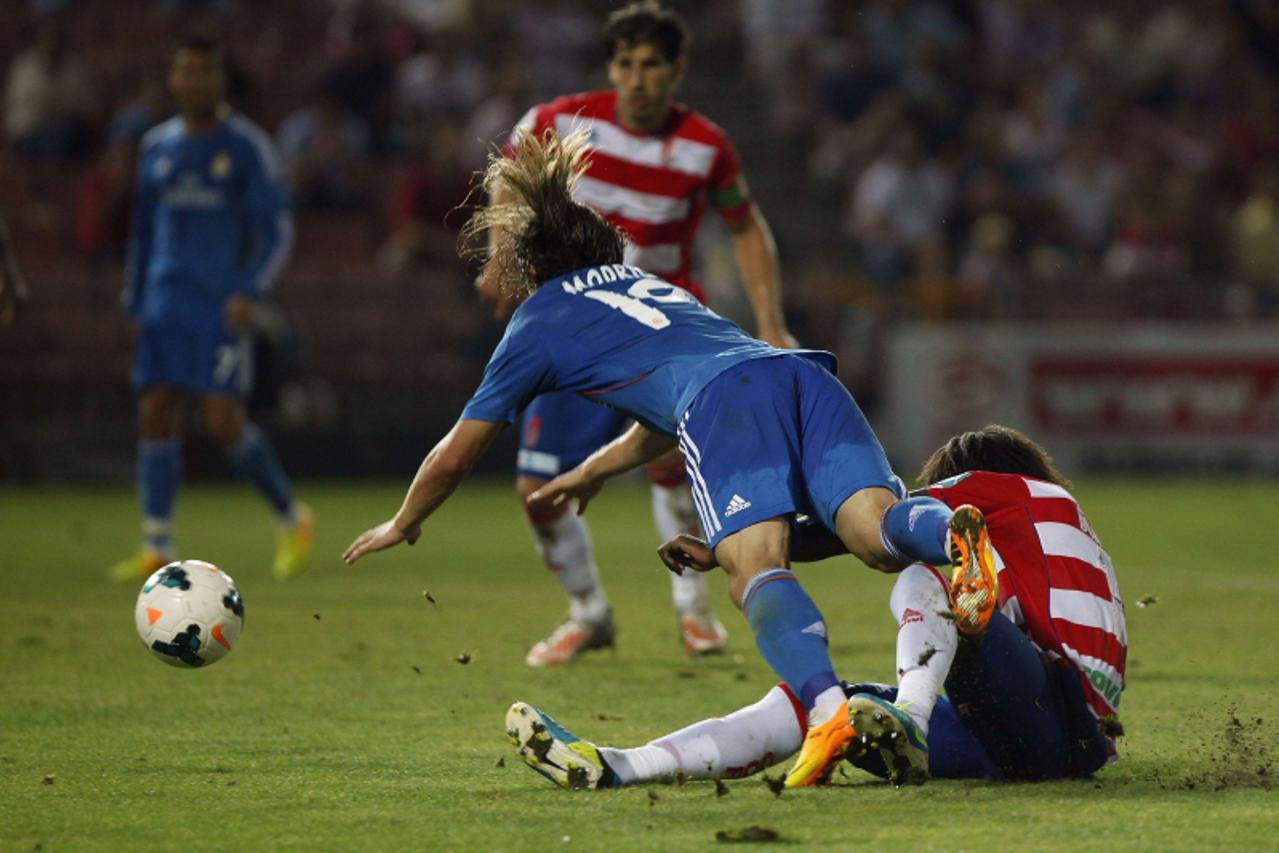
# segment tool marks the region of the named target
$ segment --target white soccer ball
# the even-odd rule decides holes
[[[242,598],[232,578],[213,564],[198,560],[183,560],[170,563],[152,574],[143,585],[135,606],[135,626],[144,644],[160,660],[177,667],[200,667],[217,662],[235,646],[242,628],[244,612]]]

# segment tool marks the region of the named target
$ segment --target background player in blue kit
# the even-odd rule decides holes
[[[138,488],[143,517],[142,552],[113,566],[112,575],[121,581],[145,576],[175,556],[170,523],[180,479],[180,427],[187,396],[199,397],[204,424],[237,475],[251,483],[268,500],[281,524],[273,572],[282,579],[304,571],[311,561],[312,519],[309,509],[294,499],[291,486],[266,436],[246,418],[245,397],[250,388],[251,368],[248,332],[255,302],[271,289],[293,246],[293,227],[278,157],[268,135],[224,103],[225,74],[217,46],[203,38],[190,38],[177,50],[167,80],[180,114],[147,132],[140,149],[130,263],[123,302],[138,331],[133,382],[139,390]]]
[[[637,423],[574,469],[529,497],[533,501],[551,505],[575,497],[583,507],[609,476],[632,469],[679,445],[685,458],[702,526],[766,660],[801,701],[813,724],[785,783],[792,788],[822,779],[853,738],[847,702],[829,658],[825,622],[789,568],[789,518],[802,511],[836,532],[849,551],[874,568],[896,572],[915,559],[942,565],[961,555],[955,572],[985,581],[970,606],[988,618],[994,606],[994,567],[981,515],[970,507],[955,513],[933,497],[904,499],[904,489],[856,404],[832,373],[834,358],[826,352],[773,349],[702,306],[685,291],[622,262],[621,234],[570,196],[585,153],[581,134],[563,141],[550,131],[543,138],[525,137],[512,158],[493,157],[485,177],[485,189],[509,191],[515,202],[488,207],[467,224],[472,234],[500,225],[505,236],[487,262],[508,291],[523,299],[486,368],[483,380],[452,429],[425,458],[397,514],[360,535],[343,554],[349,564],[368,553],[420,538],[422,522],[446,500],[502,428],[538,394],[553,390],[570,391],[629,414]]]

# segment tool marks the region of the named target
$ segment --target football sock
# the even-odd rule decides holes
[[[623,785],[669,780],[678,773],[688,780],[738,778],[757,772],[781,761],[798,750],[804,735],[803,713],[784,687],[776,686],[759,701],[724,717],[706,719],[635,749],[600,748],[599,752]]]
[[[895,558],[906,561],[919,561],[935,565],[948,565],[949,561],[947,545],[948,525],[952,512],[944,503],[932,497],[914,497],[897,502],[884,513],[880,527],[881,542],[889,553]]]
[[[679,484],[673,487],[655,482],[651,483],[652,512],[660,540],[663,544],[681,533],[700,535],[700,527],[690,491],[681,476]],[[703,612],[709,610],[709,596],[705,576],[699,572],[687,571],[682,575],[671,574],[672,592],[675,609],[679,614],[692,611]]]
[[[180,442],[176,439],[143,439],[139,442],[137,470],[139,500],[143,516],[142,531],[146,550],[172,557],[171,520],[180,478]]]
[[[607,620],[609,615],[609,604],[601,583],[588,528],[580,516],[568,506],[564,506],[557,517],[540,516],[535,519],[526,515],[537,552],[570,598],[570,618],[580,623],[598,625]]]
[[[742,609],[754,633],[757,646],[765,659],[807,709],[813,709],[819,696],[838,683],[827,651],[827,630],[821,614],[791,571],[778,567],[752,577],[743,594]]]
[[[899,574],[890,597],[890,609],[899,626],[897,645],[898,702],[914,720],[922,734],[927,734],[929,720],[941,689],[950,670],[958,646],[958,635],[954,624],[942,615],[951,612],[944,579],[933,570],[920,564],[913,564]]]
[[[296,522],[295,509],[290,484],[274,450],[267,438],[255,424],[246,423],[240,441],[226,453],[233,472],[239,477],[251,483],[267,500],[274,509],[281,523],[291,525]]]

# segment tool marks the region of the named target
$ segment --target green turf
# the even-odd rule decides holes
[[[0,490],[0,848],[71,848],[670,849],[715,845],[716,832],[760,823],[796,846],[990,849],[999,846],[1185,849],[1276,845],[1279,803],[1268,776],[1279,722],[1279,575],[1275,555],[1279,491],[1266,482],[1091,482],[1077,490],[1116,563],[1127,603],[1131,647],[1121,760],[1091,781],[1029,785],[941,782],[899,791],[853,770],[830,789],[772,795],[758,779],[729,783],[726,797],[707,784],[590,793],[558,791],[522,766],[502,734],[503,712],[515,698],[539,705],[582,734],[606,743],[634,745],[676,727],[753,701],[773,683],[739,615],[719,608],[733,634],[729,655],[690,662],[676,644],[667,582],[654,559],[646,489],[622,483],[593,503],[590,518],[620,627],[618,651],[597,653],[569,669],[534,673],[521,663],[526,646],[555,623],[564,602],[534,558],[507,482],[468,484],[426,529],[423,541],[345,569],[336,557],[350,538],[397,507],[402,485],[312,484],[302,490],[319,515],[319,565],[290,586],[269,579],[272,526],[256,499],[235,486],[187,488],[177,517],[183,554],[217,561],[237,579],[246,600],[247,624],[240,645],[227,660],[205,671],[179,671],[153,660],[132,632],[133,589],[106,584],[104,567],[134,547],[135,507],[127,490]],[[832,653],[844,677],[892,680],[894,627],[885,607],[890,581],[847,559],[804,568],[802,576],[832,625]]]

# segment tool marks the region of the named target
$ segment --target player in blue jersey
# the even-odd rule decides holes
[[[280,525],[273,571],[280,579],[298,574],[309,566],[313,523],[310,510],[293,497],[291,486],[267,437],[246,418],[245,397],[252,381],[248,333],[256,301],[271,290],[293,243],[293,226],[278,156],[268,135],[242,115],[232,112],[223,100],[225,75],[218,47],[203,38],[191,38],[177,50],[167,78],[180,114],[147,132],[140,146],[130,260],[123,302],[138,330],[133,381],[139,392],[138,486],[143,518],[142,552],[111,567],[119,581],[144,577],[175,556],[170,523],[180,479],[180,434],[187,398],[198,398],[205,427],[238,476],[248,481],[269,501]]]
[[[979,512],[955,513],[933,497],[908,498],[859,408],[833,374],[834,358],[826,352],[774,349],[711,312],[680,288],[623,263],[621,233],[570,196],[585,153],[581,134],[562,141],[550,131],[541,139],[527,135],[512,158],[493,157],[484,179],[491,199],[501,187],[514,201],[481,210],[466,227],[472,236],[498,226],[504,237],[486,262],[507,291],[521,299],[473,397],[452,430],[428,453],[395,516],[358,536],[343,554],[349,564],[368,553],[420,538],[422,522],[445,501],[500,431],[539,393],[569,391],[624,412],[636,421],[624,434],[529,497],[545,507],[576,498],[581,510],[608,477],[639,466],[678,446],[682,450],[708,544],[727,576],[731,598],[743,611],[765,659],[802,703],[812,722],[786,785],[811,785],[826,775],[853,738],[847,702],[827,653],[826,623],[789,568],[789,521],[803,512],[836,533],[850,552],[880,571],[898,571],[914,560],[945,565],[957,553],[957,574],[994,575],[993,559]],[[988,585],[985,599],[972,601],[971,619],[988,618],[995,604]]]

